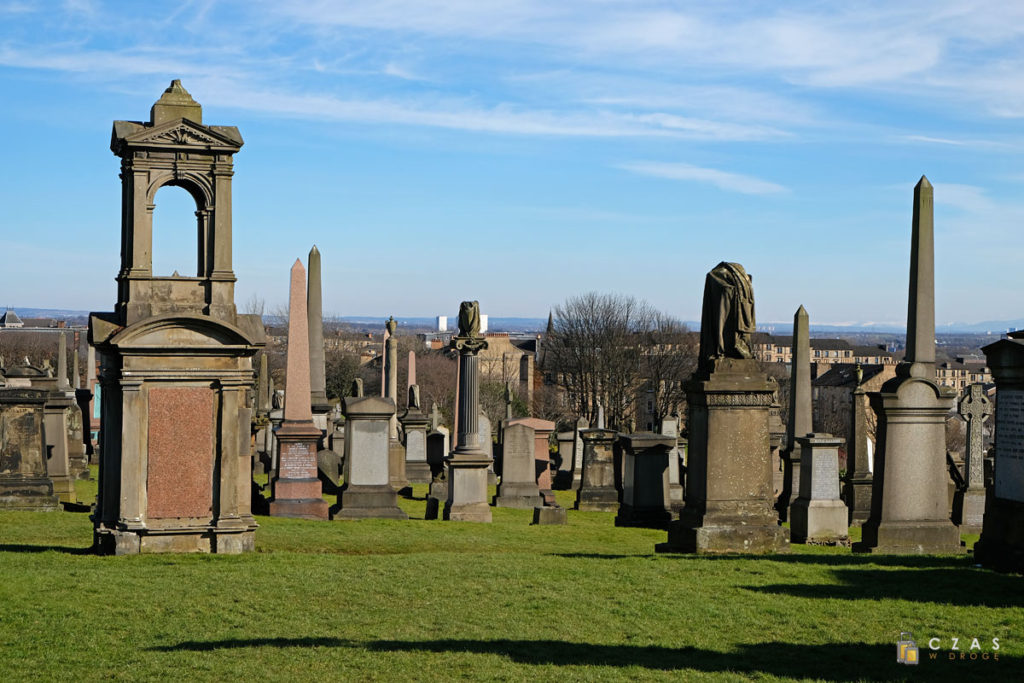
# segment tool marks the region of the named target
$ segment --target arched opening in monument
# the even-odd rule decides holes
[[[157,191],[154,201],[152,229],[152,274],[157,277],[171,276],[176,271],[180,276],[193,277],[199,276],[198,251],[198,241],[197,202],[191,193],[183,187],[165,185]]]

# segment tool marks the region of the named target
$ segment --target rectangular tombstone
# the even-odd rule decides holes
[[[498,507],[530,509],[543,504],[536,476],[535,443],[536,443],[534,430],[526,424],[514,423],[505,427],[503,434],[501,478],[493,504]]]
[[[552,488],[551,461],[549,447],[549,439],[555,428],[555,422],[534,418],[519,418],[509,422],[509,425],[522,424],[528,426],[534,430],[534,438],[535,480],[546,505],[554,505],[555,501]]]
[[[650,433],[636,433],[621,436],[625,466],[623,497],[615,523],[619,526],[641,526],[653,528],[664,528],[672,519],[670,494],[669,459],[677,441],[674,437]]]
[[[840,498],[840,489],[838,459],[838,449],[844,443],[844,439],[834,438],[828,434],[809,434],[796,439],[801,454],[800,487],[799,497],[791,506],[791,542],[826,545],[849,545],[848,526],[848,508]]]
[[[573,468],[573,452],[575,441],[575,434],[572,430],[567,432],[559,432],[556,436],[558,445],[557,462],[557,467],[553,484],[553,488],[560,490],[568,490],[572,488]]]
[[[608,512],[617,511],[619,507],[619,495],[615,485],[615,467],[613,447],[616,436],[616,431],[601,429],[590,429],[577,432],[583,444],[583,457],[580,487],[577,491],[575,510]]]
[[[38,511],[51,511],[59,509],[59,502],[53,491],[53,485],[47,473],[46,450],[44,428],[44,404],[48,392],[24,388],[0,389],[0,509]]]
[[[582,476],[584,456],[584,447],[581,432],[590,428],[589,421],[582,417],[577,420],[574,430],[574,437],[572,458],[573,466],[573,476],[572,489],[578,490],[582,480]]]
[[[345,483],[339,496],[337,506],[332,509],[332,518],[336,520],[352,520],[372,518],[408,519],[408,515],[398,507],[396,490],[391,486],[390,447],[390,419],[396,410],[392,398],[370,397],[359,398],[349,397],[344,400],[344,408],[347,424],[345,463]]]

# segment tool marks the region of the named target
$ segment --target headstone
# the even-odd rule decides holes
[[[575,442],[575,431],[557,432],[556,437],[558,445],[556,469],[553,484],[553,488],[560,490],[568,490],[572,488],[573,461],[573,450]]]
[[[300,260],[296,259],[291,269],[289,316],[289,344],[287,349],[285,397],[283,422],[276,432],[278,447],[278,459],[269,506],[270,516],[322,519],[328,519],[328,505],[322,497],[322,485],[318,475],[318,446],[323,432],[313,423],[310,396],[310,362],[308,340],[306,301],[303,290],[306,283],[305,272]]]
[[[986,493],[984,483],[984,421],[991,413],[991,405],[981,384],[971,384],[961,398],[958,405],[958,411],[967,423],[965,462],[965,488],[958,506],[959,510],[959,524],[961,533],[980,533],[983,527]]]
[[[488,486],[496,485],[496,474],[494,468],[494,453],[492,429],[491,421],[485,412],[481,410],[479,416],[478,429],[479,445],[481,450],[491,459],[491,463],[488,467],[487,478],[488,476]]]
[[[9,510],[49,511],[59,509],[59,499],[54,493],[53,484],[48,475],[44,429],[44,406],[47,396],[47,391],[28,388],[0,388],[0,509]]]
[[[764,374],[753,356],[751,336],[756,329],[752,283],[741,265],[722,262],[707,275],[702,309],[701,340],[697,370],[686,386],[689,430],[685,505],[678,520],[670,526],[668,543],[657,546],[658,551],[700,553],[765,553],[783,551],[788,548],[787,530],[779,526],[777,513],[773,507],[769,422],[776,386]]]
[[[672,518],[672,506],[670,496],[669,460],[676,447],[676,437],[646,432],[623,435],[619,438],[623,447],[625,471],[622,502],[615,520],[616,526],[637,526],[653,528],[665,528]]]
[[[811,433],[797,438],[797,444],[801,450],[801,479],[799,496],[791,506],[791,542],[824,545],[849,545],[848,524],[848,511],[839,494],[839,477],[838,450],[844,439],[833,438],[830,434]]]
[[[989,568],[1024,573],[1024,499],[1024,331],[1010,332],[1007,338],[983,347],[996,387],[993,481],[989,492],[980,540],[973,546],[976,561]]]
[[[782,521],[788,520],[788,507],[798,494],[801,480],[800,469],[801,457],[797,438],[813,431],[812,414],[812,396],[809,331],[809,317],[802,304],[794,314],[791,371],[790,370],[790,398],[786,447],[782,454],[784,469],[783,489],[775,503]]]
[[[868,397],[862,385],[863,372],[859,365],[855,368],[857,384],[852,394],[851,423],[851,439],[847,448],[847,474],[844,483],[844,496],[849,509],[849,525],[860,526],[868,519],[871,511],[872,491],[872,473],[869,461],[868,410]]]
[[[586,418],[580,417],[575,424],[573,435],[574,436],[572,458],[573,475],[572,490],[578,490],[581,484],[582,478],[584,449],[581,434],[583,430],[589,429],[589,423]]]
[[[532,525],[563,525],[567,524],[567,509],[556,506],[538,506],[533,508],[533,514]]]
[[[493,504],[498,507],[530,509],[544,504],[537,483],[535,464],[535,432],[529,425],[521,423],[512,423],[503,429],[501,478]]]
[[[201,108],[176,80],[152,108],[149,122],[115,121],[110,149],[121,159],[122,203],[121,261],[117,283],[118,300],[114,311],[89,315],[89,338],[102,359],[101,384],[96,391],[101,407],[100,484],[94,515],[94,546],[101,553],[195,552],[238,553],[253,550],[256,523],[251,513],[251,456],[249,448],[254,356],[264,344],[265,334],[259,316],[239,314],[234,303],[235,274],[232,269],[232,201],[233,156],[244,144],[236,127],[203,125]],[[174,184],[187,189],[196,203],[196,277],[153,277],[152,199],[162,186]]]
[[[679,417],[667,417],[662,419],[660,434],[673,438],[675,442],[669,453],[668,462],[669,490],[669,501],[672,512],[677,513],[684,506],[684,492],[682,483],[681,462],[681,452],[678,446],[679,436]]]
[[[579,437],[583,444],[583,461],[580,487],[577,492],[575,510],[607,512],[617,511],[619,506],[619,493],[615,486],[615,471],[613,447],[617,433],[613,430],[594,429],[578,431]]]
[[[344,399],[344,410],[347,426],[345,461],[345,483],[339,496],[337,505],[332,511],[332,518],[338,520],[351,520],[373,518],[408,519],[408,515],[398,507],[396,490],[390,483],[389,448],[390,441],[389,422],[395,411],[394,402],[389,398],[375,397],[351,398]]]
[[[555,499],[552,487],[551,462],[549,444],[551,435],[555,428],[555,422],[534,418],[519,418],[511,421],[508,425],[524,424],[534,429],[534,444],[535,476],[536,482],[545,505],[555,505]]]
[[[879,393],[871,395],[872,406],[878,417],[878,448],[875,458],[871,514],[862,527],[862,542],[854,546],[857,551],[902,554],[956,553],[961,551],[958,528],[949,520],[945,438],[945,419],[956,401],[952,390],[938,385],[935,380],[934,263],[933,188],[923,176],[914,191],[906,355],[897,367],[896,376],[883,385]]]
[[[421,410],[418,385],[414,384],[409,387],[408,408],[400,419],[405,439],[405,473],[409,483],[428,483],[432,481],[431,469],[428,461],[427,432],[429,421],[426,415]],[[410,362],[414,363],[414,356],[410,354]]]
[[[443,514],[444,520],[490,522],[492,518],[490,507],[487,502],[488,470],[492,460],[479,448],[479,352],[487,348],[487,342],[481,333],[479,304],[475,301],[465,301],[460,305],[459,324],[459,334],[451,340],[451,347],[459,352],[457,410],[458,443],[448,460],[448,495]]]

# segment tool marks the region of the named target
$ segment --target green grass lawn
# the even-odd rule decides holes
[[[702,558],[652,553],[665,532],[613,527],[613,514],[570,512],[567,527],[530,527],[530,511],[495,509],[492,525],[423,521],[424,500],[402,500],[410,521],[315,522],[260,517],[256,552],[241,556],[164,555],[99,557],[88,554],[92,528],[86,514],[0,512],[0,680],[194,679],[199,680],[634,680],[815,678],[841,681],[882,679],[1019,680],[1024,673],[1024,579],[973,568],[971,557],[880,557],[853,555],[846,549],[795,546],[789,556]],[[959,637],[963,653],[977,636],[988,654],[992,637],[1000,638],[999,660],[948,661],[951,637]],[[916,668],[895,663],[898,632],[913,632],[924,659]],[[943,638],[936,660],[929,660],[928,637]],[[569,505],[573,495],[559,492],[560,503]]]

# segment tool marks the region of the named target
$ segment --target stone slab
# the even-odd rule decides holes
[[[567,512],[566,508],[542,506],[533,508],[533,516],[532,525],[563,525],[567,524]]]

